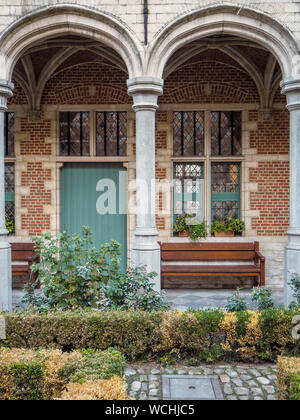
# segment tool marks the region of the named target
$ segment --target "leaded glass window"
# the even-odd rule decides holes
[[[204,168],[202,163],[175,163],[174,168],[174,221],[178,215],[183,216],[189,214],[197,217],[202,222],[204,218]]]
[[[212,193],[212,221],[225,221],[227,217],[238,218],[240,217],[240,164],[236,163],[212,163],[212,185],[211,189]]]
[[[204,111],[189,111],[187,112],[174,112],[173,119],[173,152],[174,156],[182,156],[186,157],[199,156],[204,156]]]
[[[61,112],[60,115],[59,127],[60,129],[60,156],[90,156],[90,129],[89,112]]]
[[[211,114],[211,156],[242,156],[241,121],[241,112],[237,111],[212,111]]]
[[[15,219],[15,170],[14,163],[5,163],[5,212],[6,218],[9,223],[13,228],[13,231],[10,233],[14,233]]]
[[[127,112],[96,112],[96,156],[126,156],[127,152]]]
[[[4,125],[5,145],[5,156],[8,157],[13,157],[14,155],[14,113],[10,112],[6,112],[4,116]]]

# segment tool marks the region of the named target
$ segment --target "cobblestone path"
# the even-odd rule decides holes
[[[129,395],[136,400],[157,400],[162,399],[162,375],[210,375],[218,377],[226,400],[276,400],[276,365],[231,364],[213,365],[202,365],[197,367],[177,366],[168,368],[164,368],[158,365],[150,364],[152,365],[129,365],[125,371],[126,383]]]

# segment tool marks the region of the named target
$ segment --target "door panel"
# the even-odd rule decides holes
[[[127,189],[126,176],[126,170],[121,164],[107,163],[67,163],[61,170],[61,211],[60,230],[72,233],[80,233],[82,226],[89,226],[93,233],[93,238],[95,242],[95,246],[99,246],[103,243],[113,239],[121,243],[122,249],[122,265],[125,269],[127,258],[127,236],[126,193]]]

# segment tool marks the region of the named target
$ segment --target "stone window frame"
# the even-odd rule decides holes
[[[49,106],[47,107],[49,111],[54,110],[56,111],[56,151],[55,156],[56,162],[77,162],[81,161],[90,162],[127,162],[131,160],[131,155],[132,131],[129,127],[129,122],[130,118],[129,115],[132,111],[132,105],[86,105],[61,105],[53,107]],[[127,112],[127,151],[126,155],[114,156],[102,156],[96,154],[96,114],[99,112]],[[89,112],[90,130],[90,156],[60,156],[60,132],[59,120],[61,112]]]
[[[16,125],[15,111],[13,110],[7,110],[4,116],[5,120],[4,131],[4,135],[5,145],[4,143],[5,151],[4,162],[5,166],[8,165],[13,167],[14,177],[14,189],[13,193],[14,197],[14,205],[13,203],[14,212],[13,221],[14,225],[14,229],[10,236],[15,236],[16,228],[15,223],[16,225],[16,206],[15,202],[16,198],[16,174],[15,163],[16,159],[15,154],[15,123]],[[8,133],[6,123],[7,125],[7,118],[8,114],[13,114],[13,126],[14,124],[13,136],[12,149],[13,149],[12,153],[6,153],[7,149],[7,137],[6,137]]]
[[[246,125],[248,115],[246,110],[239,106],[234,105],[220,106],[217,104],[210,104],[207,106],[194,106],[184,105],[180,106],[179,104],[175,107],[169,107],[169,111],[173,112],[192,111],[190,112],[200,111],[204,112],[204,156],[185,157],[175,157],[173,154],[173,123],[171,130],[171,144],[170,144],[172,152],[171,159],[171,173],[173,174],[174,162],[193,162],[202,163],[204,167],[204,183],[205,187],[204,196],[204,220],[208,227],[212,224],[211,212],[211,207],[212,203],[211,196],[211,179],[212,163],[222,162],[227,163],[231,162],[240,164],[240,216],[241,220],[245,220],[245,196],[244,192],[245,178],[245,166],[247,136]],[[211,155],[211,128],[210,113],[214,111],[240,111],[242,123],[241,128],[241,132],[242,152],[241,156],[229,156],[224,157]],[[174,210],[173,195],[172,193],[171,201],[172,217]]]

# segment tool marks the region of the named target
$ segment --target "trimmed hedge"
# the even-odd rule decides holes
[[[43,400],[66,399],[84,399],[85,395],[89,399],[124,399],[126,395],[124,383],[120,376],[123,376],[126,363],[124,357],[118,351],[111,349],[102,352],[90,351],[64,353],[60,350],[33,350],[0,348],[0,400]]]
[[[217,310],[180,312],[176,311],[166,312],[122,311],[25,313],[5,314],[7,328],[6,333],[7,339],[1,342],[0,346],[26,348],[55,348],[65,351],[71,351],[84,348],[90,348],[103,350],[112,347],[118,350],[130,358],[150,358],[166,354],[174,354],[181,357],[195,355],[205,360],[218,359],[253,360],[267,360],[275,361],[278,355],[300,355],[300,340],[293,339],[291,331],[293,327],[292,320],[293,316],[300,313],[300,309],[292,311],[279,308],[273,308],[260,313],[249,311],[233,313],[228,313]]]
[[[66,390],[62,394],[59,400],[131,400],[127,395],[124,380],[119,377],[113,377],[109,380],[87,381],[83,385],[76,383],[72,383],[68,385]]]
[[[279,357],[277,364],[278,390],[278,400],[300,400],[300,358]]]

